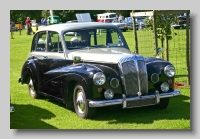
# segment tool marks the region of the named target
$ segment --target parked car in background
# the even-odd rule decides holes
[[[136,30],[139,30],[140,28],[140,30],[144,28],[145,28],[145,22],[143,18],[136,18],[135,23],[136,21],[136,25],[134,26],[136,26]],[[133,17],[125,17],[124,23],[125,23],[128,29],[133,29],[134,28],[133,25]]]
[[[178,20],[177,23],[172,24],[171,26],[175,29],[181,29],[179,28],[185,29],[187,25],[187,17],[185,16],[178,16]],[[190,27],[190,24],[189,25]]]
[[[42,96],[61,102],[66,105],[67,108],[75,111],[78,116],[82,118],[94,118],[99,107],[104,107],[108,106],[121,105],[123,109],[153,105],[157,109],[167,109],[171,97],[174,97],[180,95],[180,91],[174,89],[175,68],[171,62],[159,58],[158,56],[154,57],[145,57],[136,53],[131,52],[120,28],[113,24],[109,23],[87,22],[83,22],[81,23],[65,23],[46,26],[37,31],[32,40],[30,51],[27,58],[22,67],[20,78],[17,80],[22,84],[26,84],[27,85],[29,96],[36,99]],[[75,37],[68,34],[68,32],[75,32],[80,35]],[[101,33],[97,32],[102,29]]]
[[[99,22],[106,23],[110,23],[119,27],[122,31],[126,31],[128,29],[125,23],[124,24],[122,20],[121,22],[118,20],[116,20],[112,18],[107,18]]]
[[[97,22],[106,22],[103,20],[108,19],[118,20],[118,14],[116,13],[104,13],[100,14],[97,14]]]
[[[48,17],[49,23],[50,24],[57,24],[61,23],[61,21],[60,16],[54,15],[52,16],[54,17],[50,16]]]
[[[12,26],[11,30],[14,31],[18,31],[20,29],[16,26]]]
[[[78,20],[71,20],[69,21],[65,22],[68,23],[78,22]]]
[[[112,24],[113,24],[119,27],[122,31],[126,31],[128,29],[125,23],[122,22],[124,21],[114,20],[113,19]]]
[[[124,21],[123,21],[126,25],[128,30],[129,29],[133,29],[133,18],[131,17],[125,17]]]

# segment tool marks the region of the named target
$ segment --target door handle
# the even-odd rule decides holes
[[[47,56],[43,56],[45,58],[49,58]]]

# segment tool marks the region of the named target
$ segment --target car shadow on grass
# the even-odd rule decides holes
[[[190,103],[185,101],[190,99],[189,97],[182,95],[180,95],[180,96],[172,98],[171,98],[168,106],[166,109],[162,110],[155,109],[153,106],[149,106],[134,108],[124,109],[123,110],[121,105],[117,106],[107,107],[98,108],[97,112],[97,116],[95,118],[96,121],[108,121],[109,124],[129,123],[133,123],[140,124],[144,123],[147,124],[152,123],[156,120],[173,120],[184,119],[189,120],[190,118]]]
[[[103,107],[101,107],[97,108],[97,112],[95,118],[89,120],[100,121],[107,121],[109,125],[110,124],[130,123],[143,124],[147,124],[152,123],[156,120],[175,120],[182,119],[189,120],[190,118],[190,104],[191,103],[187,102],[190,98],[190,97],[183,95],[179,95],[181,96],[175,97],[170,99],[169,105],[166,109],[162,110],[158,110],[156,109],[152,106],[141,107],[135,108],[122,109],[122,105]],[[48,101],[60,107],[66,108],[64,104],[51,99],[46,99],[46,101]],[[69,111],[71,111],[75,113],[74,109]]]
[[[11,110],[10,115],[10,129],[45,129],[57,129],[57,128],[53,126],[48,124],[41,120],[50,119],[56,116],[51,112],[36,106],[30,105],[25,105],[11,104],[12,107],[13,105],[15,109],[16,110],[12,112]]]

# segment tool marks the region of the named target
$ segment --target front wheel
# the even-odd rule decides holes
[[[73,97],[73,101],[75,110],[77,115],[80,117],[85,119],[92,118],[95,116],[96,112],[96,108],[92,108],[88,106],[88,103],[86,97],[85,92],[82,86],[78,84],[77,84],[74,90]]]
[[[160,99],[160,103],[156,105],[155,106],[156,109],[166,109],[168,106],[170,98],[163,98],[165,99]]]

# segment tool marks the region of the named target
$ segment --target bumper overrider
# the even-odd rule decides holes
[[[168,98],[178,96],[180,95],[180,91],[179,90],[175,90],[172,92],[170,92],[159,94],[159,90],[158,92],[156,89],[155,94],[152,95],[140,96],[128,98],[126,98],[125,94],[122,94],[122,99],[105,100],[99,101],[95,101],[89,100],[89,107],[101,107],[115,105],[122,104],[123,108],[142,107],[141,106],[155,105],[160,103],[160,99],[164,98]]]

